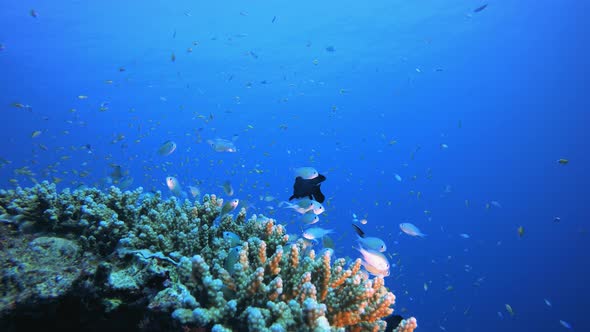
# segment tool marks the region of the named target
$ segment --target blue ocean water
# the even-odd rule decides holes
[[[587,221],[590,217],[588,89],[590,49],[586,16],[590,8],[587,1],[381,1],[303,1],[214,2],[116,1],[3,1],[0,5],[0,104],[2,141],[0,187],[29,186],[40,180],[56,181],[60,189],[84,185],[106,188],[115,163],[133,180],[126,189],[159,190],[171,197],[164,178],[174,175],[183,187],[196,186],[203,192],[225,196],[220,186],[228,179],[250,213],[263,213],[287,224],[289,233],[301,233],[295,212],[277,207],[292,194],[294,167],[313,166],[328,178],[321,188],[328,198],[319,226],[335,230],[336,255],[357,258],[351,214],[369,220],[362,229],[385,240],[395,266],[385,283],[396,295],[396,314],[418,317],[419,331],[544,331],[567,330],[559,321],[567,321],[575,331],[590,331],[588,272],[590,247]],[[214,138],[234,140],[238,152],[216,153],[206,142]],[[428,236],[416,239],[400,232],[399,223],[412,222]],[[157,150],[166,140],[174,140],[179,148],[169,156],[157,155]],[[558,164],[560,158],[569,159],[568,165]]]

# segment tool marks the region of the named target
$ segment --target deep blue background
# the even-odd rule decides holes
[[[132,186],[169,193],[164,178],[175,175],[183,186],[198,185],[202,192],[225,196],[219,186],[228,179],[236,186],[236,197],[251,205],[250,213],[264,213],[286,223],[291,233],[301,232],[294,212],[276,207],[291,194],[294,167],[311,165],[328,177],[322,188],[329,200],[319,226],[336,229],[337,255],[354,257],[351,213],[368,218],[365,232],[384,237],[397,265],[385,282],[397,294],[396,312],[417,317],[421,331],[496,331],[564,331],[558,320],[566,320],[578,331],[589,331],[589,217],[589,71],[588,1],[493,1],[479,14],[472,11],[485,2],[460,0],[386,1],[225,1],[218,4],[201,1],[1,1],[0,6],[0,80],[1,148],[0,187],[32,185],[30,177],[14,174],[15,170],[28,165],[37,180],[62,178],[59,188],[99,184],[111,171],[110,163],[120,164],[134,179]],[[204,141],[217,137],[229,139],[236,135],[237,154],[215,153]],[[412,222],[429,235],[421,240],[399,233],[399,222]],[[166,158],[154,153],[161,143],[170,139],[177,141],[179,150]],[[11,106],[14,102],[32,106],[31,111]],[[278,198],[270,203],[259,199],[268,194]],[[107,112],[98,112],[102,102],[110,103]],[[490,201],[498,201],[502,207],[485,208]],[[516,314],[511,318],[504,305],[510,304]],[[559,157],[570,159],[569,165],[558,165]],[[81,179],[74,171],[88,171],[90,175]],[[520,225],[526,230],[521,239],[516,232]],[[91,143],[94,153],[79,148]],[[30,17],[31,8],[38,12],[38,18]],[[121,133],[125,139],[111,143]],[[34,130],[43,134],[31,139]]]

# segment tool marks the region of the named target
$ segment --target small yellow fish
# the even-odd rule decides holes
[[[31,138],[35,138],[39,136],[42,132],[43,131],[37,130],[35,131],[33,131],[31,135]]]
[[[569,160],[567,159],[562,159],[564,158],[558,160],[559,165],[560,164],[565,165],[569,163]]]
[[[88,99],[88,96],[84,95],[80,95],[79,94],[78,99],[83,100]]]
[[[517,230],[518,232],[519,237],[522,237],[523,236],[525,231],[524,232],[524,228],[523,226],[519,226]]]

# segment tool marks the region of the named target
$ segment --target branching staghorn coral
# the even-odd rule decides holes
[[[301,240],[287,245],[287,239],[284,235],[284,228],[271,219],[259,221],[254,217],[245,223],[250,224],[258,224],[263,236],[270,239],[282,239],[273,253],[268,250],[265,240],[252,236],[241,247],[238,261],[232,275],[222,267],[222,257],[216,257],[209,263],[199,255],[193,256],[193,276],[204,302],[216,304],[195,310],[194,316],[198,324],[204,326],[212,324],[218,328],[234,328],[253,331],[261,327],[270,328],[280,326],[289,331],[325,330],[329,331],[340,328],[347,328],[352,331],[381,330],[385,329],[385,322],[380,319],[391,314],[395,296],[385,288],[382,278],[369,279],[366,274],[360,272],[360,260],[356,260],[347,269],[345,259],[338,259],[331,265],[332,251],[325,250],[318,258],[313,250],[307,250],[305,242]],[[236,312],[243,312],[237,319],[232,314]],[[281,311],[274,310],[277,306],[284,307]],[[232,292],[223,292],[224,287]]]
[[[415,318],[411,317],[409,318],[401,321],[399,325],[394,331],[397,332],[413,332],[417,327],[417,322]]]
[[[147,297],[147,310],[169,316],[177,327],[206,327],[216,331],[384,331],[386,323],[380,319],[392,313],[395,296],[385,287],[382,277],[370,278],[360,270],[360,260],[348,262],[341,258],[334,259],[332,251],[326,250],[317,254],[303,241],[290,242],[285,227],[270,218],[254,215],[247,219],[245,209],[241,209],[234,218],[231,214],[222,216],[216,225],[223,200],[214,195],[205,195],[202,202],[180,201],[174,198],[164,200],[159,192],[144,194],[141,189],[123,192],[112,186],[106,193],[95,189],[66,190],[58,194],[54,185],[44,182],[31,188],[0,191],[0,218],[5,226],[10,225],[30,234],[50,234],[76,241],[83,250],[94,255],[102,261],[96,266],[94,280],[102,280],[92,294],[101,294],[109,304],[125,303],[129,298]],[[223,237],[223,232],[233,232],[243,243],[236,247]],[[410,331],[416,320],[403,321],[404,331]],[[153,291],[139,293],[149,284]],[[154,280],[160,281],[153,287]]]

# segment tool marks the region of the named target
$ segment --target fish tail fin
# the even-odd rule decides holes
[[[353,248],[354,249],[360,252],[361,252],[362,248],[362,245],[361,247],[360,242],[359,244],[358,241],[356,246],[354,245],[352,246]]]
[[[325,196],[321,191],[319,183],[318,185],[315,189],[313,193],[313,200],[314,198],[317,202],[322,203],[325,201]]]
[[[296,205],[287,201],[282,201],[279,203],[279,207],[281,207],[285,206],[285,208],[289,208],[294,209],[297,207]]]

